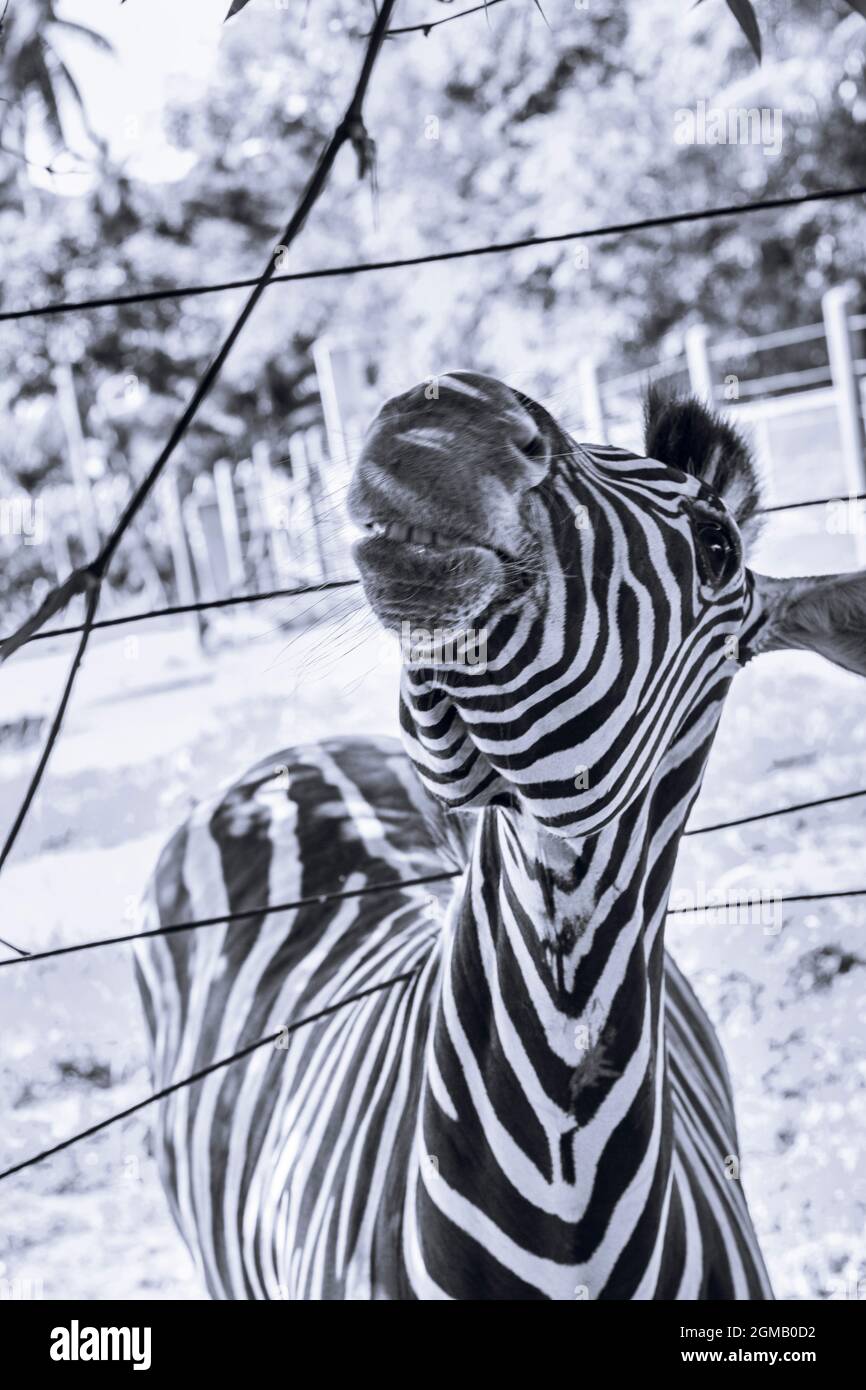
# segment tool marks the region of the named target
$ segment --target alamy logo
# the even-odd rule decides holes
[[[760,145],[768,158],[780,155],[783,141],[782,122],[782,108],[715,108],[701,98],[694,108],[679,108],[674,115],[674,142],[679,145]]]
[[[440,628],[430,630],[414,626],[406,621],[402,621],[399,641],[401,657],[404,662],[427,663],[434,665],[465,665],[480,670],[486,669],[487,655],[487,630],[483,628],[478,630],[470,628],[461,630]]]
[[[151,1327],[108,1327],[80,1326],[78,1320],[73,1319],[69,1327],[55,1327],[51,1333],[50,1358],[57,1361],[132,1361],[134,1370],[148,1370],[151,1365]]]
[[[689,921],[695,925],[761,926],[763,934],[769,936],[778,935],[782,928],[782,895],[774,890],[748,889],[741,892],[708,885],[701,880],[694,888],[673,889],[670,897],[668,910],[673,913],[688,914]]]
[[[43,501],[24,495],[9,498],[0,498],[0,535],[22,537],[26,545],[38,545],[42,543],[44,532]]]
[[[826,529],[829,534],[834,535],[863,536],[866,532],[866,501],[852,494],[848,499],[837,499],[826,504]]]
[[[0,1301],[21,1301],[40,1300],[44,1298],[44,1284],[42,1278],[17,1277],[13,1278],[0,1278]]]

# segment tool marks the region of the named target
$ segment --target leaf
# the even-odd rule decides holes
[[[61,79],[67,86],[69,92],[77,106],[80,114],[84,113],[84,103],[81,91],[65,63],[55,54],[56,72],[55,77]]]
[[[226,17],[226,21],[243,10],[249,1],[250,0],[232,0],[231,6]]]
[[[761,61],[761,35],[756,15],[751,0],[725,0],[728,6],[748,40],[759,62]]]
[[[53,55],[56,66],[56,78],[62,80],[77,106],[79,117],[90,140],[103,152],[107,149],[106,142],[92,127],[89,120],[87,110],[82,93],[70,70],[55,52]]]
[[[33,75],[33,85],[40,95],[43,111],[43,116],[50,131],[62,145],[64,138],[63,129],[56,96],[48,70],[41,64],[35,68]]]
[[[114,47],[102,34],[86,26],[70,20],[56,18],[51,21],[53,25],[75,33],[94,47],[105,53],[114,54]]]

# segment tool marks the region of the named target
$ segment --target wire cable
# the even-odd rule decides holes
[[[169,606],[161,609],[145,610],[92,622],[91,627],[93,631],[154,619],[206,611],[285,597],[294,597],[340,589],[359,585],[359,579],[326,580],[318,584],[263,591],[247,595],[240,595],[200,601],[195,603]],[[33,633],[27,640],[31,642],[73,634],[82,631],[83,625],[74,625],[61,628],[54,628]]]
[[[841,898],[850,898],[866,896],[866,888],[825,891],[821,892],[784,895],[756,893],[717,904],[704,903],[680,908],[668,909],[667,915],[677,915],[724,911],[752,905],[756,901],[768,902],[774,904],[800,903]]]
[[[322,1020],[340,1009],[374,994],[411,980],[421,971],[420,965],[385,982],[366,988],[248,1045],[227,1057],[218,1060],[180,1080],[153,1093],[140,1101],[0,1172],[0,1181],[8,1178],[100,1132],[180,1090],[204,1079],[208,1076],[241,1060],[260,1048],[271,1045],[301,1028]]]
[[[170,606],[162,609],[150,610],[93,622],[90,629],[97,630],[157,618],[216,609],[282,597],[289,597],[360,585],[358,578],[322,582],[316,585],[266,591],[251,594],[202,601],[191,604]],[[758,508],[756,514],[762,515],[843,502],[866,500],[866,493],[851,493]],[[34,631],[23,638],[18,645],[25,645],[29,642],[83,632],[84,624],[46,630]],[[7,639],[0,639],[0,652],[3,644]]]
[[[200,929],[224,923],[253,919],[266,915],[339,900],[372,895],[459,877],[462,871],[455,870],[401,880],[391,880],[359,889],[334,891],[279,904],[263,905],[250,909],[111,937],[94,939],[33,953],[25,952],[7,942],[0,942],[19,952],[19,957],[0,962],[0,968],[60,957],[111,945],[123,944]],[[683,837],[706,834],[866,796],[865,788],[765,811],[723,822],[686,829]],[[863,890],[851,890],[853,895],[859,895]],[[796,897],[784,901],[798,901]]]
[[[322,906],[329,902],[362,897],[450,879],[461,876],[462,870],[452,870],[408,879],[388,881],[358,889],[333,891],[283,903],[264,905],[197,920],[174,923],[159,927],[113,937],[95,939],[34,953],[20,953],[20,957],[0,962],[0,968],[64,956],[105,946],[140,941],[145,939],[162,937],[223,924],[255,919],[268,915],[310,906]]]
[[[270,276],[266,286],[379,272],[512,252],[528,248],[621,235],[682,224],[689,224],[866,195],[866,185],[820,190],[809,193],[655,216],[560,233],[525,237],[503,242],[480,244],[443,252],[424,253],[414,256],[319,268]],[[257,285],[256,279],[242,278],[234,280],[134,292],[128,294],[92,297],[74,301],[62,301],[19,309],[0,311],[0,323],[110,307],[118,307],[226,292]]]
[[[691,836],[740,826],[821,806],[848,801],[866,796],[866,788],[829,796],[763,812],[756,813],[727,821],[684,830],[684,836]]]

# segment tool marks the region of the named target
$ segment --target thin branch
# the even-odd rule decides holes
[[[5,864],[14,846],[30,807],[39,788],[53,748],[59,735],[65,713],[71,696],[74,683],[87,647],[99,599],[100,585],[93,583],[88,592],[85,621],[81,631],[80,638],[44,748],[14,822],[6,838],[0,857],[0,872]],[[12,947],[22,953],[21,948]]]
[[[495,5],[505,2],[503,0],[484,0],[484,3],[479,4],[461,11],[433,21],[388,29],[386,38],[420,32],[426,37],[435,29],[441,26],[482,11],[486,12]]]

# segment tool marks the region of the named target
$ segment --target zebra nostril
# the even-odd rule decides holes
[[[523,456],[535,462],[546,461],[548,452],[543,433],[533,415],[525,408],[511,416],[512,434],[512,443]]]
[[[546,464],[548,460],[548,447],[542,432],[532,421],[532,430],[524,432],[522,437],[513,441],[517,449],[522,456],[533,463],[536,467],[540,464]]]
[[[533,437],[521,446],[522,452],[535,460],[542,459],[546,459],[547,453],[547,448],[541,431],[536,428]]]

